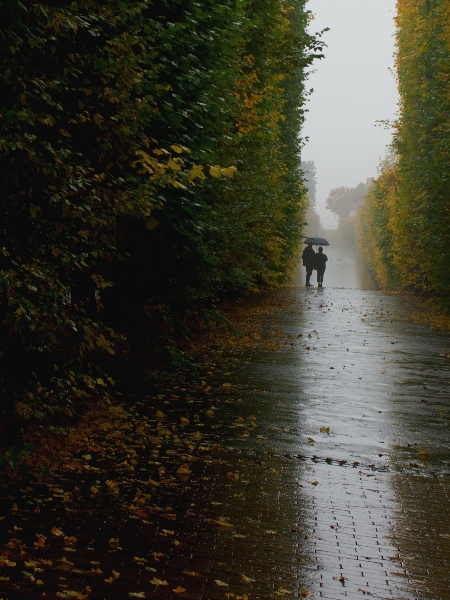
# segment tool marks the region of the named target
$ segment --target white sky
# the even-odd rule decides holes
[[[391,132],[375,122],[395,119],[397,108],[397,91],[393,72],[395,0],[308,0],[307,8],[316,16],[310,27],[312,34],[329,26],[330,30],[322,35],[327,46],[324,59],[315,62],[306,86],[314,89],[307,106],[308,111],[303,133],[309,140],[303,150],[302,161],[315,161],[317,172],[317,196],[316,209],[324,226],[330,228],[337,226],[334,215],[325,208],[326,200],[331,189],[342,186],[353,187],[370,177],[376,177],[378,162],[384,157],[391,138]]]

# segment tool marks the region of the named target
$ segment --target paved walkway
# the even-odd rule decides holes
[[[193,508],[209,519],[224,518],[235,526],[214,532],[201,528],[194,532],[196,553],[189,550],[189,567],[206,577],[205,587],[191,597],[224,598],[224,590],[214,587],[214,580],[225,581],[234,597],[265,598],[286,597],[345,598],[450,599],[450,505],[448,497],[450,482],[449,391],[450,363],[447,357],[450,336],[436,333],[413,322],[414,306],[408,299],[376,292],[368,274],[347,251],[331,252],[324,289],[303,288],[300,274],[291,289],[294,302],[288,310],[274,315],[266,325],[266,349],[237,356],[231,374],[215,383],[233,382],[227,393],[232,406],[237,397],[241,401],[243,422],[237,422],[228,441],[222,473],[214,464],[206,473],[209,503],[205,501],[205,492],[202,488]],[[249,416],[258,427],[248,431]],[[256,581],[243,584],[242,576]]]
[[[70,506],[72,531],[78,518],[78,546],[86,540],[84,554],[68,553],[69,562],[77,566],[79,596],[63,595],[74,588],[73,571],[64,560],[60,574],[67,588],[47,588],[45,595],[29,589],[27,594],[0,580],[0,598],[87,598],[94,600],[137,598],[188,598],[192,600],[298,598],[428,600],[450,600],[450,476],[449,335],[435,333],[412,319],[416,307],[407,299],[374,291],[368,277],[364,285],[353,258],[330,249],[324,289],[302,287],[301,271],[289,290],[293,302],[267,319],[263,346],[257,350],[237,350],[229,354],[215,353],[202,366],[198,394],[187,388],[161,390],[159,396],[167,414],[176,410],[174,397],[185,408],[184,417],[198,439],[198,444],[178,453],[190,470],[179,485],[152,488],[152,502],[145,508],[144,481],[138,485],[143,503],[133,518],[116,520],[113,500],[102,507],[104,517],[83,524],[83,499]],[[86,568],[87,557],[95,557],[103,575],[93,579]],[[100,557],[93,549],[105,548]]]

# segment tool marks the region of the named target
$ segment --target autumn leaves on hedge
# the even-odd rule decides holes
[[[426,296],[442,308],[449,309],[450,287],[449,267],[450,261],[450,155],[449,132],[450,93],[450,5],[446,0],[398,0],[397,5],[397,43],[396,66],[400,98],[400,107],[395,136],[393,156],[382,165],[381,173],[370,193],[361,218],[360,237],[366,259],[382,288],[414,292]]]
[[[321,41],[305,32],[309,16],[302,2],[230,0],[193,2],[88,0],[27,4],[6,0],[2,9],[1,42],[0,147],[2,219],[0,253],[0,389],[4,419],[14,413],[18,419],[39,420],[60,413],[71,415],[75,401],[112,386],[111,367],[129,359],[138,345],[150,357],[160,355],[172,361],[177,353],[171,341],[201,307],[204,313],[219,295],[278,285],[285,280],[297,248],[305,207],[300,167],[300,130],[303,119],[305,69],[321,52]]]

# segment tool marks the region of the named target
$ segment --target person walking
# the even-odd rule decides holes
[[[314,267],[317,271],[317,277],[318,287],[323,287],[323,277],[326,267],[326,263],[328,258],[323,252],[323,248],[319,246],[318,251],[315,255],[315,263]]]
[[[315,263],[315,258],[316,254],[312,247],[310,242],[303,251],[302,256],[303,264],[306,268],[306,286],[311,286],[310,278],[314,269]]]

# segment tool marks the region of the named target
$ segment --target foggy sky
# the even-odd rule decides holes
[[[317,198],[316,209],[325,227],[334,227],[336,223],[334,215],[325,209],[326,200],[331,189],[342,186],[353,187],[370,177],[376,177],[378,163],[385,155],[387,147],[391,141],[391,132],[375,122],[395,119],[397,110],[397,91],[393,72],[395,0],[309,0],[307,7],[316,16],[309,29],[313,33],[329,26],[330,30],[322,35],[327,46],[324,59],[315,62],[306,87],[315,89],[307,104],[308,111],[303,133],[309,140],[303,150],[302,160],[315,162],[317,170]]]

